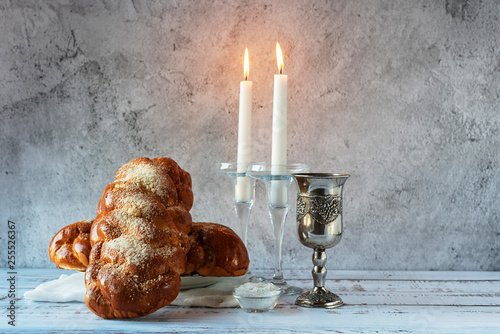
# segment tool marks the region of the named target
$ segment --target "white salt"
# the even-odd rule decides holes
[[[259,282],[249,282],[239,286],[235,290],[236,294],[242,297],[269,297],[278,295],[282,291],[278,287],[271,283]]]

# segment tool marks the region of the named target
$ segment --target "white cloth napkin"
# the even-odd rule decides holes
[[[43,283],[38,286],[33,290],[25,292],[24,297],[34,301],[57,302],[70,302],[74,301],[79,302],[84,302],[85,291],[85,285],[84,281],[85,273],[79,272],[71,275],[62,274],[57,280],[55,280]]]
[[[181,291],[175,300],[170,305],[185,306],[192,306],[218,308],[229,308],[239,306],[232,294],[232,289],[236,286],[244,283],[249,280],[246,275],[239,277],[231,277],[223,279],[212,285],[201,288],[195,288]]]
[[[238,277],[220,278],[212,285],[206,287],[189,289],[181,291],[177,297],[171,304],[179,306],[192,306],[218,308],[234,307],[238,306],[237,302],[232,295],[232,289],[236,286],[244,283],[249,280],[247,276]],[[33,290],[25,292],[24,297],[29,300],[45,302],[84,302],[85,290],[84,278],[85,274],[82,272],[69,275],[62,274],[58,279],[41,284]]]

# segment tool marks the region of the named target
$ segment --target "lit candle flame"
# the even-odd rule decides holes
[[[248,48],[245,49],[244,64],[244,76],[245,80],[248,80],[249,70],[249,65],[248,52]]]
[[[281,74],[283,73],[283,69],[284,65],[283,58],[280,46],[278,42],[277,41],[276,50],[277,62],[280,75]]]

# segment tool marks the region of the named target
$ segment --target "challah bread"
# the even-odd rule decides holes
[[[190,235],[195,245],[202,249],[192,247],[188,255],[188,262],[185,273],[189,275],[196,274],[203,276],[239,276],[245,274],[249,265],[249,259],[246,247],[242,241],[235,232],[228,227],[220,224],[202,222],[193,224]]]
[[[248,253],[242,241],[236,233],[224,225],[213,223],[198,223],[192,222],[191,231],[187,241],[182,238],[182,242],[191,242],[190,250],[187,255],[186,268],[181,275],[189,275],[198,274],[202,276],[239,276],[245,273],[249,264]],[[67,247],[71,255],[57,256],[51,255],[51,260],[59,267],[63,269],[83,271],[87,268],[88,260],[83,264],[79,258],[89,259],[91,249],[89,236],[93,220],[87,220],[69,225],[57,233],[54,237],[49,248],[49,254],[57,254],[56,244],[72,245],[74,240],[78,240],[79,247]],[[139,218],[135,219],[124,220],[119,210],[114,210],[111,214],[100,219],[107,219],[106,223],[100,223],[94,228],[93,233],[98,233],[103,239],[106,235],[117,233],[123,229],[130,231],[141,229],[147,229]],[[153,244],[157,240],[161,240],[160,236],[150,239]],[[82,231],[79,237],[74,234]],[[163,233],[158,230],[153,230],[157,233]],[[180,237],[185,236],[179,233]],[[79,226],[78,230],[74,226]]]
[[[68,225],[55,234],[50,243],[49,248],[49,257],[59,268],[63,269],[81,271],[85,271],[88,265],[91,248],[89,236],[93,220],[84,220]]]
[[[172,302],[180,290],[180,275],[199,274],[203,276],[236,276],[245,274],[249,263],[247,251],[241,239],[230,229],[222,225],[213,223],[193,223],[189,212],[193,203],[190,174],[179,167],[174,160],[167,158],[139,158],[127,163],[118,170],[114,182],[106,186],[98,204],[97,217],[93,220],[82,221],[65,227],[55,235],[49,247],[50,258],[60,268],[82,271],[86,269],[86,305],[96,314],[104,318],[130,318],[146,315]]]
[[[180,274],[184,271],[186,264],[186,255],[191,246],[188,236],[191,226],[191,217],[187,209],[189,203],[179,204],[176,186],[161,161],[170,166],[172,162],[159,159],[155,162],[146,158],[139,158],[128,163],[119,169],[114,182],[105,188],[98,205],[97,216],[92,225],[90,233],[91,253],[85,277],[86,289],[85,301],[90,310],[104,318],[131,318],[146,315],[172,302],[177,296],[181,286]]]

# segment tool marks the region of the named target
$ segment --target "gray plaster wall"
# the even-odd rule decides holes
[[[1,1],[0,6],[0,196],[1,266],[6,266],[6,235],[8,219],[16,223],[17,267],[54,267],[46,255],[50,239],[63,225],[94,217],[99,196],[122,164],[137,157],[170,156],[193,175],[195,202],[192,214],[196,221],[215,221],[234,227],[230,180],[215,173],[214,163],[236,159],[239,81],[243,80],[243,53],[248,46],[250,55],[250,78],[253,82],[253,161],[270,161],[273,77],[277,72],[274,46],[278,40],[283,50],[288,81],[288,161],[308,163],[316,172],[342,172],[352,174],[344,189],[345,234],[341,244],[328,251],[328,269],[500,270],[500,69],[500,4],[497,0],[254,1]],[[264,188],[260,183],[249,229],[249,250],[254,268],[272,268],[273,236],[264,201]],[[293,207],[284,236],[284,269],[310,269],[312,251],[297,242]]]

